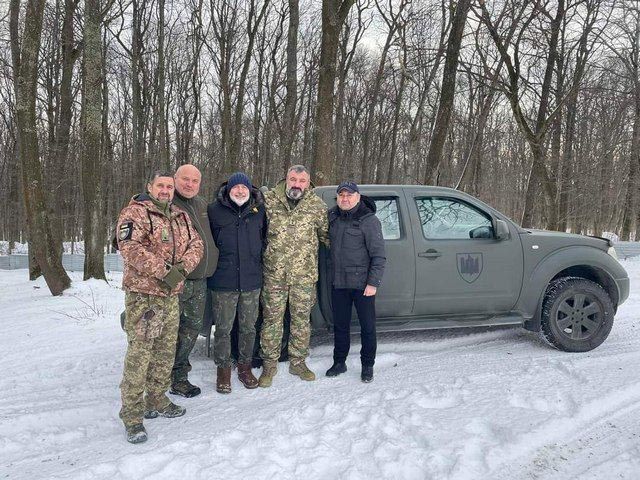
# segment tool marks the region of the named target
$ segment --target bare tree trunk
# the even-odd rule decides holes
[[[131,110],[132,114],[132,170],[130,190],[130,194],[137,192],[140,186],[146,179],[147,173],[145,167],[145,161],[144,114],[142,88],[140,78],[142,67],[142,55],[143,49],[142,26],[143,21],[141,7],[142,0],[133,0],[132,35],[131,62],[131,80],[132,102]]]
[[[244,105],[244,97],[246,93],[246,82],[257,31],[265,15],[270,0],[263,0],[263,4],[260,11],[256,16],[254,0],[251,0],[249,17],[247,21],[247,27],[248,43],[244,58],[240,75],[238,82],[236,103],[234,113],[233,130],[229,152],[229,165],[235,170],[238,166],[240,159],[242,144],[242,124]],[[226,174],[231,172],[222,172]],[[253,19],[255,22],[252,26]]]
[[[332,181],[331,175],[335,158],[335,148],[333,132],[334,85],[336,73],[336,59],[340,32],[349,11],[355,0],[323,0],[322,15],[322,31],[319,80],[318,87],[315,131],[314,129],[313,160],[315,167],[314,181],[319,185],[325,185]]]
[[[455,7],[455,13],[448,42],[438,111],[426,162],[427,163],[424,178],[425,183],[435,183],[439,172],[445,142],[449,128],[455,94],[456,78],[461,43],[467,16],[470,6],[471,0],[460,0]]]
[[[85,0],[84,39],[82,78],[83,76],[82,129],[82,179],[84,207],[84,235],[85,247],[84,280],[91,278],[105,279],[104,265],[103,236],[102,173],[103,165],[101,161],[103,149],[101,144],[102,130],[102,107],[103,103],[102,92],[103,81],[102,56],[102,45],[100,0]]]
[[[165,95],[165,34],[165,0],[159,0],[158,3],[158,62],[157,71],[158,79],[157,83],[158,107],[158,160],[163,169],[170,170],[170,161],[168,148],[166,108]]]
[[[35,0],[28,2],[24,20],[24,29],[21,46],[17,36],[12,35],[12,52],[19,52],[19,58],[14,59],[14,64],[20,67],[13,75],[17,83],[16,118],[20,141],[20,157],[22,164],[22,174],[26,215],[29,227],[29,245],[41,269],[48,287],[53,295],[59,295],[70,286],[71,282],[62,265],[61,252],[56,248],[50,220],[48,215],[43,187],[43,179],[36,125],[36,99],[38,72],[38,54],[40,46],[45,0]],[[20,1],[12,0],[11,9],[20,9]],[[12,29],[13,34],[18,33]]]
[[[369,95],[367,113],[365,120],[363,136],[363,154],[360,169],[362,183],[369,183],[372,178],[370,168],[374,166],[374,163],[370,157],[371,141],[373,134],[372,130],[374,123],[374,116],[382,84],[384,70],[387,60],[388,53],[397,30],[400,26],[402,12],[407,4],[406,0],[400,0],[397,13],[393,12],[392,2],[389,2],[390,11],[388,15],[383,12],[378,0],[375,0],[376,7],[387,25],[388,29],[387,35],[380,56],[378,66]]]
[[[381,183],[385,181],[388,183],[394,183],[394,173],[398,168],[398,162],[396,158],[398,147],[398,134],[399,126],[407,75],[405,70],[407,64],[408,56],[405,34],[404,24],[399,30],[399,36],[401,41],[402,53],[399,75],[401,76],[398,89],[397,96],[395,100],[395,104],[393,122],[391,147],[389,155],[389,161],[386,175],[383,179],[382,172],[382,165],[378,170],[379,174],[376,179],[376,183]]]
[[[347,77],[351,67],[357,48],[368,25],[363,19],[363,12],[368,7],[368,3],[361,1],[355,3],[356,14],[357,18],[357,26],[352,36],[351,31],[351,27],[348,20],[345,22],[345,26],[341,34],[341,39],[339,45],[339,61],[337,67],[337,75],[338,79],[337,92],[337,98],[335,118],[335,135],[336,159],[334,173],[337,179],[350,178],[355,178],[354,174],[351,170],[356,170],[353,160],[350,155],[345,155],[345,105],[347,82]]]
[[[299,14],[299,0],[289,0],[289,21],[287,37],[286,95],[283,121],[283,135],[281,149],[282,160],[281,165],[283,171],[286,171],[291,162],[291,157],[293,142],[296,135],[295,121],[297,96],[297,74],[298,62],[297,58],[298,42]]]

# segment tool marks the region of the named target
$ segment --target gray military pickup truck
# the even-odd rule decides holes
[[[501,213],[470,195],[449,188],[422,186],[362,185],[360,191],[375,201],[385,240],[387,263],[382,286],[378,291],[376,303],[379,331],[505,325],[521,325],[530,331],[538,331],[549,344],[559,349],[574,352],[589,351],[602,343],[610,332],[617,307],[627,299],[629,292],[629,279],[625,270],[617,260],[611,242],[605,239],[557,232],[523,229]],[[312,324],[318,329],[332,325],[330,298],[330,254],[323,248],[320,254],[320,272],[318,304],[312,313]],[[330,207],[336,204],[335,186],[318,187],[314,190]]]

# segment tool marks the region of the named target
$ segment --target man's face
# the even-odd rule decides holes
[[[161,176],[163,177],[157,177],[153,182],[148,184],[147,187],[150,195],[160,201],[165,202],[169,202],[173,199],[174,193],[174,179],[171,177]]]
[[[293,200],[297,200],[301,198],[310,185],[310,176],[307,172],[303,172],[299,173],[292,170],[288,173],[286,178],[287,196]]]
[[[190,199],[197,195],[199,191],[201,179],[201,174],[199,170],[192,165],[184,165],[179,167],[175,174],[175,188],[179,194],[188,199]]]
[[[356,192],[352,192],[346,189],[342,189],[337,196],[337,201],[338,205],[341,210],[349,210],[356,206],[360,199],[360,194]]]
[[[230,199],[237,205],[240,206],[244,205],[249,199],[250,193],[249,189],[243,184],[238,184],[231,188],[229,192]]]

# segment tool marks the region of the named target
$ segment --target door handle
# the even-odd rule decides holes
[[[433,260],[443,255],[435,249],[428,249],[427,251],[419,253],[418,254],[419,257],[427,258]]]

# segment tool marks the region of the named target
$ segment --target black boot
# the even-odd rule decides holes
[[[362,382],[367,383],[369,383],[373,381],[373,366],[367,366],[363,365],[362,368],[361,374],[361,378]]]
[[[175,395],[179,395],[184,397],[189,398],[199,395],[201,392],[200,388],[192,384],[188,380],[184,380],[173,383],[170,389],[170,393]]]
[[[344,361],[340,362],[341,361],[334,361],[333,365],[327,370],[326,375],[328,377],[335,377],[347,371],[347,369],[346,365]]]
[[[126,433],[127,441],[134,444],[146,442],[147,438],[147,432],[142,424],[134,424],[125,427],[126,429]]]

